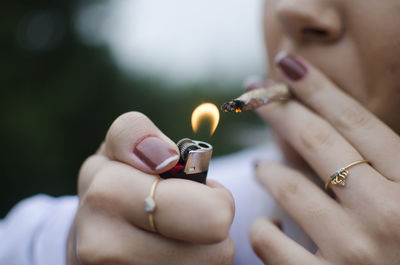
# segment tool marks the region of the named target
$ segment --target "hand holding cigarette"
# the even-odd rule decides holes
[[[238,113],[249,110],[254,110],[264,105],[274,101],[287,100],[291,98],[291,94],[289,89],[287,85],[283,83],[273,83],[263,88],[257,88],[244,93],[239,97],[231,101],[225,103],[221,106],[221,110],[225,112],[233,112]]]
[[[88,158],[82,167],[79,176],[78,192],[80,200],[80,205],[68,241],[68,264],[167,264],[231,264],[234,252],[233,243],[228,233],[234,214],[234,201],[229,191],[216,181],[208,180],[206,185],[190,181],[173,178],[160,181],[159,174],[172,170],[180,158],[180,151],[185,152],[185,148],[179,148],[142,113],[132,112],[120,116],[112,125],[107,134],[105,141],[96,154]],[[208,155],[210,146],[202,146],[201,142],[195,142],[200,148],[196,155]],[[214,260],[209,257],[220,257]],[[191,173],[189,165],[187,173]],[[194,150],[193,145],[189,146]]]

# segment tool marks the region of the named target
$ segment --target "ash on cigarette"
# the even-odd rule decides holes
[[[221,107],[221,110],[224,112],[232,112],[239,113],[243,111],[243,108],[245,104],[243,101],[239,100],[235,100],[228,102],[224,103]]]

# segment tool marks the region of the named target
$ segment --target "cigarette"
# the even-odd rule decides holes
[[[233,112],[238,113],[249,110],[253,110],[258,108],[264,105],[274,101],[282,101],[289,100],[292,96],[290,91],[287,85],[283,83],[271,83],[271,85],[261,88],[254,89],[243,94],[239,97],[231,101],[225,103],[221,106],[221,110],[225,112]]]

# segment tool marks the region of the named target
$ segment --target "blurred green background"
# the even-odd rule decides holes
[[[76,32],[73,21],[77,11],[82,5],[82,1],[43,1],[3,1],[0,29],[1,47],[1,113],[0,141],[1,151],[0,217],[4,217],[11,207],[23,198],[39,193],[55,195],[75,194],[77,174],[83,161],[94,152],[102,141],[112,121],[122,113],[134,110],[142,112],[152,119],[159,128],[174,141],[184,137],[188,137],[207,141],[213,145],[215,157],[235,151],[250,145],[241,136],[248,130],[258,129],[264,125],[254,113],[244,113],[240,115],[221,114],[220,124],[213,137],[209,137],[204,132],[197,136],[191,131],[190,116],[194,108],[202,102],[212,102],[218,105],[237,96],[242,90],[240,83],[226,85],[206,80],[188,85],[183,89],[174,90],[160,79],[143,75],[127,74],[121,71],[115,64],[106,45],[89,46],[80,40]],[[40,19],[50,19],[54,32],[44,43],[31,37],[35,32],[35,24],[41,25]]]

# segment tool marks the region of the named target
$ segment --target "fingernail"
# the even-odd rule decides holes
[[[259,160],[255,160],[254,162],[253,160],[253,168],[256,169],[258,168],[261,162]]]
[[[179,157],[178,153],[166,143],[158,137],[150,136],[142,139],[137,143],[134,149],[134,154],[149,167],[154,170],[161,170],[166,167],[172,162],[178,159]]]
[[[298,81],[302,79],[305,75],[307,71],[306,67],[294,57],[290,55],[289,56],[286,52],[282,51],[275,58],[275,64],[282,70],[286,77],[293,81]]]
[[[265,88],[267,86],[265,82],[260,82],[258,83],[254,83],[248,84],[245,88],[245,92],[246,92],[256,89],[261,88]]]
[[[243,85],[245,92],[247,92],[256,89],[266,87],[266,82],[264,81],[260,78],[256,76],[249,76],[244,80]]]
[[[277,219],[273,219],[272,221],[271,219],[272,223],[274,223],[282,232],[283,227],[282,226],[282,222],[281,221]]]

